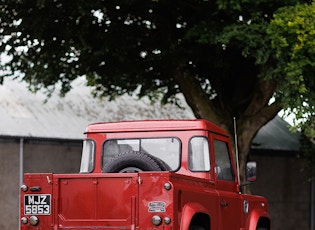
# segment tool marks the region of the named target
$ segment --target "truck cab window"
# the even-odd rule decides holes
[[[88,139],[83,141],[83,146],[81,160],[80,173],[85,173],[92,172],[94,168],[94,159],[95,145],[93,141]]]
[[[167,170],[171,171],[175,171],[180,167],[181,145],[179,138],[170,137],[162,138],[146,138],[124,139],[112,139],[108,140],[104,143],[103,152],[103,167],[120,153],[131,152],[140,152],[149,156],[157,162],[164,165]]]
[[[223,180],[233,181],[235,180],[235,176],[232,165],[228,148],[227,143],[222,141],[216,140],[214,142],[214,148],[216,164],[215,170],[216,168],[216,174],[218,179]]]
[[[188,166],[191,171],[200,171],[198,172],[205,171],[209,171],[210,169],[209,147],[207,138],[205,137],[194,137],[190,140],[189,144],[188,161]]]

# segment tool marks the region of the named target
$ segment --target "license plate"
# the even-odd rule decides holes
[[[24,195],[24,214],[27,215],[49,215],[51,211],[51,195],[49,194],[38,194],[34,195]]]

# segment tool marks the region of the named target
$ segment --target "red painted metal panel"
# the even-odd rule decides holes
[[[80,226],[97,227],[101,228],[110,227],[128,228],[135,224],[135,202],[138,198],[138,193],[137,174],[121,174],[118,178],[117,174],[114,176],[101,174],[97,177],[87,177],[86,175],[79,177],[59,178],[58,227],[62,228]]]
[[[134,121],[112,122],[101,123],[97,123],[89,125],[84,133],[100,133],[123,132],[133,132],[138,131],[136,132],[151,131],[170,131],[170,130],[174,131],[187,130],[185,131],[194,130],[206,130],[223,135],[227,136],[227,133],[223,129],[216,125],[206,120],[199,119],[201,120],[154,120]]]

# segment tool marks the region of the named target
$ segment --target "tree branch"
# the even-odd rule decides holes
[[[246,110],[244,111],[244,115],[247,117],[251,117],[258,113],[261,109],[266,108],[267,105],[274,92],[276,87],[276,83],[271,81],[264,80],[260,80],[257,85],[256,90],[253,90],[254,94],[250,103]]]
[[[215,123],[219,124],[219,118],[218,114],[217,114],[213,104],[209,98],[209,97],[204,91],[197,80],[194,79],[194,77],[187,73],[183,71],[178,70],[175,75],[175,79],[180,88],[180,89],[184,96],[188,105],[190,106],[196,118],[201,118],[208,119],[214,122]]]

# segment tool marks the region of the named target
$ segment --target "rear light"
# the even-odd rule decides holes
[[[167,183],[164,184],[164,188],[167,190],[169,190],[173,187],[172,186],[171,184],[167,182]]]
[[[160,216],[156,215],[155,214],[152,218],[152,224],[156,226],[159,226],[162,222],[162,218]]]
[[[21,219],[21,223],[25,225],[26,224],[28,223],[28,219],[26,217],[22,217]]]
[[[171,218],[169,217],[165,217],[164,219],[164,223],[167,225],[169,225],[171,222]]]
[[[25,225],[29,222],[31,225],[35,226],[39,223],[39,219],[38,217],[33,215],[34,216],[30,216],[29,219],[27,217],[23,217],[21,218],[21,222],[24,226]]]
[[[30,216],[30,220],[29,218],[30,224],[34,226],[38,224],[39,220],[37,216]]]
[[[24,192],[26,192],[28,189],[27,185],[23,184],[22,186],[21,184],[21,190]]]

